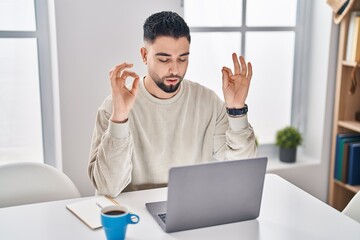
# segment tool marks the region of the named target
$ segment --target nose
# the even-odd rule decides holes
[[[179,70],[178,65],[176,62],[172,62],[169,69],[169,73],[172,75],[178,75],[178,68]]]

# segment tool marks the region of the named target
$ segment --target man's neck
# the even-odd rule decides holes
[[[172,93],[168,93],[159,88],[156,84],[151,78],[151,77],[147,75],[147,76],[144,77],[144,85],[146,90],[153,96],[159,99],[169,99],[175,96],[179,91],[181,87],[181,83],[178,89],[174,92]]]

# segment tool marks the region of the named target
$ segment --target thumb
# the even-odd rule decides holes
[[[222,71],[222,83],[223,89],[226,89],[227,85],[228,87],[229,81],[229,74],[226,68],[224,66],[221,71]]]
[[[136,77],[133,82],[132,85],[132,89],[130,90],[131,94],[134,94],[132,95],[136,96],[138,90],[139,84],[139,77]]]

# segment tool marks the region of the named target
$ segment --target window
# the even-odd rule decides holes
[[[47,152],[44,152],[46,138],[43,129],[51,117],[48,110],[50,107],[44,107],[44,96],[51,93],[44,91],[45,87],[51,85],[50,70],[47,66],[49,63],[49,58],[47,26],[47,9],[45,0],[34,1],[30,0],[0,0],[0,113],[0,163],[5,162],[27,161],[38,162],[44,162],[44,158]],[[52,131],[50,126],[48,133]],[[52,144],[50,138],[48,144]],[[44,117],[44,114],[49,116]]]
[[[298,106],[303,95],[298,93],[299,79],[301,51],[295,50],[299,48],[301,36],[301,18],[297,17],[302,10],[304,1],[290,0],[277,0],[273,1],[259,0],[228,0],[225,4],[215,0],[184,0],[184,16],[191,30],[192,41],[190,50],[191,54],[190,62],[187,74],[188,79],[198,82],[214,90],[223,100],[221,76],[221,70],[224,65],[233,68],[231,53],[236,52],[242,55],[253,64],[254,73],[247,101],[249,108],[249,121],[254,127],[256,136],[260,144],[273,144],[275,139],[276,131],[285,126],[298,123],[301,115],[301,110]]]

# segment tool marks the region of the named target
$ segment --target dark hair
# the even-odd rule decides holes
[[[147,18],[143,26],[144,34],[144,40],[153,43],[157,37],[162,36],[169,36],[175,38],[186,37],[190,44],[191,39],[189,27],[181,16],[174,12],[168,11],[161,11],[163,12],[156,13]]]

